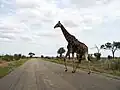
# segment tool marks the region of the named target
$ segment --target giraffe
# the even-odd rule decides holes
[[[65,38],[68,43],[67,48],[68,49],[64,59],[65,71],[66,73],[68,69],[67,68],[67,60],[66,59],[68,55],[69,57],[71,52],[72,53],[72,57],[73,67],[72,73],[75,73],[76,71],[76,70],[81,62],[83,56],[85,56],[86,61],[88,61],[88,67],[89,71],[88,74],[92,73],[91,72],[90,67],[90,60],[88,56],[88,48],[85,44],[81,42],[77,39],[76,40],[75,36],[71,35],[65,28],[61,23],[59,20],[58,22],[54,27],[54,29],[59,27],[59,29],[60,27]],[[78,58],[78,62],[75,67],[75,64],[74,53],[76,53]]]

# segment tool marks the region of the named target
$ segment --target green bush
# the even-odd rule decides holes
[[[94,57],[95,56],[97,60],[100,60],[101,54],[102,53],[94,53]]]
[[[24,59],[27,57],[24,55],[22,55],[21,58]]]
[[[112,60],[110,64],[110,68],[113,70],[119,70],[120,72],[120,59],[115,59],[117,60]]]
[[[2,60],[9,61],[13,61],[13,56],[11,55],[5,54],[7,55],[2,56]]]
[[[14,54],[14,60],[20,60],[20,59],[22,55],[20,54]]]
[[[20,60],[21,58],[24,59],[27,57],[25,55],[17,54],[11,55],[5,54],[7,55],[0,56],[0,59],[3,60],[7,61]]]

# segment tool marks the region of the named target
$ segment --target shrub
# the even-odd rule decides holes
[[[114,60],[106,60],[104,64],[104,69],[106,69],[109,70],[107,69],[112,70],[119,70],[120,72],[120,59],[116,59]]]
[[[94,57],[95,56],[97,60],[100,60],[101,54],[102,53],[94,53]]]
[[[14,60],[20,60],[20,59],[22,55],[20,54],[14,54]]]
[[[22,60],[23,59],[27,57],[24,55],[21,56]]]
[[[9,61],[13,61],[13,56],[11,55],[5,54],[7,55],[2,56],[2,60]]]
[[[112,56],[108,55],[108,60],[112,59]]]
[[[42,56],[41,54],[41,58],[44,58],[43,54]]]
[[[120,72],[120,59],[115,59],[117,60],[113,60],[112,59],[110,68],[113,70],[119,70]]]

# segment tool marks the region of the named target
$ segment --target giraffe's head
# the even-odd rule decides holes
[[[61,27],[62,24],[61,24],[59,20],[58,23],[53,27],[56,28]]]

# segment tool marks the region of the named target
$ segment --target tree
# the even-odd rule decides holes
[[[22,54],[18,54],[18,55],[21,59],[22,55]]]
[[[101,56],[100,49],[101,51],[101,47],[98,47],[96,44],[95,47],[91,48],[92,49],[96,48],[97,50],[96,54],[95,52],[94,55],[97,60],[100,60]]]
[[[94,57],[95,56],[97,60],[100,60],[101,56],[100,49],[102,48],[99,48],[96,44],[95,47],[97,49],[97,53],[94,53]]]
[[[41,58],[44,58],[43,54],[42,56],[41,54]]]
[[[31,52],[27,55],[30,55],[30,57],[33,57],[34,54],[35,56],[35,54]]]
[[[57,53],[61,55],[59,56],[62,57],[62,54],[65,53],[65,49],[62,47],[58,49]]]
[[[113,41],[113,43],[108,42],[103,45],[101,45],[101,49],[110,50],[111,50],[113,58],[114,58],[115,54],[115,51],[119,49],[120,49],[120,42],[117,42]]]

